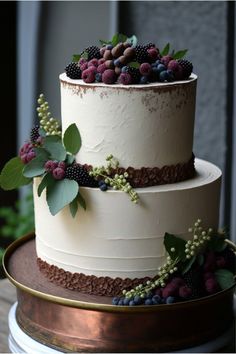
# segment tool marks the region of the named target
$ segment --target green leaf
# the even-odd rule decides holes
[[[75,123],[73,123],[67,128],[64,134],[63,141],[66,151],[74,155],[77,154],[80,149],[81,145],[81,138],[80,133]]]
[[[72,57],[72,62],[79,62],[80,58],[81,58],[81,55],[79,54],[74,54]]]
[[[129,63],[128,62],[127,66],[138,69],[140,67],[140,63],[134,61]]]
[[[79,190],[79,186],[77,182],[73,180],[65,179],[57,181],[56,180],[54,184],[47,187],[47,201],[50,211],[52,215],[55,215],[62,209],[67,205],[71,203],[77,195]]]
[[[138,42],[138,40],[136,36],[134,35],[132,36],[128,38],[127,37],[127,42],[131,44],[133,46],[131,47],[136,47]]]
[[[81,55],[81,59],[82,58],[86,60],[88,60],[89,55],[88,54],[85,50]]]
[[[200,266],[202,266],[204,263],[204,255],[203,254],[199,254],[198,256],[197,254],[197,261]]]
[[[81,207],[85,210],[86,210],[86,204],[85,200],[81,194],[82,193],[78,193],[78,201]]]
[[[213,235],[212,235],[210,240],[208,242],[208,247],[211,251],[216,252],[221,252],[227,247],[227,243],[225,241],[225,236],[220,234],[215,234]]]
[[[39,197],[40,197],[43,191],[46,187],[51,186],[54,184],[55,180],[50,172],[48,173],[46,173],[43,177],[38,187],[38,191],[37,192]]]
[[[47,136],[44,140],[43,146],[49,153],[52,160],[64,161],[66,157],[66,151],[59,136]]]
[[[188,260],[185,261],[182,266],[182,274],[184,274],[188,272],[192,266],[196,259],[196,256],[194,256]]]
[[[36,151],[36,157],[33,159],[27,164],[25,166],[23,170],[23,174],[25,177],[32,178],[37,176],[41,176],[45,171],[44,165],[48,158],[48,155],[46,151],[42,148],[37,148]]]
[[[113,37],[111,43],[112,41],[112,45],[115,46],[119,43],[124,42],[127,40],[127,36],[123,34],[116,33]]]
[[[169,55],[168,54],[170,49],[170,45],[168,42],[165,47],[163,49],[160,54],[161,54],[161,56]]]
[[[173,59],[177,60],[175,59],[180,59],[184,57],[186,54],[188,50],[186,48],[185,50],[181,50],[176,52],[175,54],[174,52]]]
[[[78,208],[78,201],[76,197],[69,205],[70,209],[70,212],[73,218],[74,218],[77,212]]]
[[[66,164],[71,165],[75,160],[75,156],[73,155],[67,154],[66,159]]]
[[[7,162],[2,171],[0,177],[0,185],[2,189],[7,190],[11,190],[19,187],[25,185],[29,184],[31,180],[30,179],[23,176],[23,170],[25,166],[22,162],[20,158],[21,157],[15,157],[11,159],[11,160]]]
[[[220,269],[216,271],[215,274],[216,279],[222,290],[229,288],[235,284],[234,274],[228,270],[226,269]]]
[[[111,41],[104,40],[100,39],[99,41],[101,45],[107,44],[111,44]]]
[[[164,240],[164,244],[167,251],[172,260],[173,259],[180,258],[178,259],[184,261],[186,260],[186,256],[185,249],[186,241],[180,238],[168,233],[165,233]],[[173,252],[170,250],[174,248],[176,250]]]
[[[40,128],[39,131],[40,136],[45,137],[46,137],[46,131],[42,128]]]

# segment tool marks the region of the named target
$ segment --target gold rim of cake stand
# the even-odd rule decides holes
[[[90,310],[102,311],[111,312],[146,312],[161,311],[166,308],[166,304],[161,304],[157,306],[153,305],[147,306],[142,305],[133,307],[121,306],[114,305],[110,304],[102,304],[77,300],[73,300],[45,293],[31,288],[19,282],[13,278],[10,274],[7,269],[7,264],[11,256],[18,247],[31,240],[36,237],[33,231],[10,244],[4,253],[2,261],[2,265],[5,273],[7,277],[13,285],[22,290],[34,296],[53,303],[60,304],[66,306]],[[206,296],[202,298],[184,302],[170,304],[168,305],[174,307],[179,306],[189,306],[193,303],[204,302],[208,300],[213,297],[219,296],[224,293],[233,289],[236,283],[229,288],[212,295]],[[230,240],[226,239],[225,242],[230,246],[232,250],[236,253],[236,245]]]

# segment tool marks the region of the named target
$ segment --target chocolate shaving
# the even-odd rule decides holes
[[[77,291],[91,295],[110,296],[116,296],[121,295],[123,289],[129,290],[144,282],[151,279],[148,277],[131,279],[129,278],[122,279],[118,277],[116,278],[112,278],[107,276],[103,277],[99,277],[92,275],[86,275],[82,273],[73,273],[64,270],[56,266],[51,265],[37,257],[37,262],[39,269],[49,281],[57,285],[68,289]]]

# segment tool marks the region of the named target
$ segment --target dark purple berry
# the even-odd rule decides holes
[[[166,66],[163,64],[158,64],[157,67],[158,73],[162,73],[161,72],[166,70]]]
[[[85,83],[93,83],[95,80],[95,72],[93,68],[95,67],[91,67],[87,69],[82,72],[82,78]]]
[[[132,81],[132,76],[128,73],[126,72],[121,73],[119,76],[119,80],[118,78],[119,83],[123,84],[124,85],[128,85],[132,84],[133,80]]]
[[[129,306],[130,300],[132,299],[128,298],[124,298],[123,303],[125,306]]]
[[[138,295],[136,295],[133,300],[136,305],[140,305],[142,302],[142,298]]]
[[[136,306],[137,305],[134,300],[130,300],[129,302],[129,306]]]
[[[94,58],[95,59],[91,59],[88,63],[88,67],[93,67],[93,66],[97,67],[98,65],[98,59]]]
[[[152,301],[154,305],[160,304],[161,302],[161,297],[159,295],[155,295],[152,297]]]
[[[185,79],[189,78],[189,77],[191,74],[193,70],[193,66],[191,62],[185,59],[179,59],[178,62],[181,67],[182,67],[183,71],[183,78]]]
[[[101,191],[107,191],[107,188],[108,190],[107,184],[104,183],[99,186],[99,187]]]
[[[31,142],[36,142],[39,137],[40,137],[39,130],[40,127],[37,125],[36,126],[32,128],[31,132],[30,137]]]
[[[114,84],[116,81],[117,77],[115,71],[111,69],[108,69],[104,71],[102,75],[102,81],[106,84]]]
[[[192,297],[192,289],[189,287],[185,285],[183,287],[182,285],[179,289],[179,296],[184,299],[188,299]]]
[[[66,168],[65,178],[69,178],[68,179],[77,181],[77,183],[81,186],[92,187],[96,187],[98,186],[98,182],[93,178],[89,175],[88,171],[82,166],[76,163]]]
[[[81,69],[77,62],[73,62],[69,64],[68,64],[65,69],[66,74],[69,78],[74,79],[81,79]]]
[[[81,54],[82,56],[85,51],[88,55],[88,61],[90,61],[92,59],[97,58],[95,59],[100,59],[101,57],[100,50],[101,49],[96,46],[91,46],[87,47]]]
[[[56,168],[52,171],[52,172],[54,179],[59,180],[63,179],[65,176],[65,170],[59,167],[58,167]]]
[[[142,63],[139,68],[139,70],[141,74],[141,75],[146,76],[147,76],[151,73],[152,69],[151,65],[148,63]]]

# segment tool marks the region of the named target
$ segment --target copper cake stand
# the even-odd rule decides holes
[[[233,304],[234,286],[211,296],[196,300],[166,305],[128,307],[111,305],[111,298],[105,297],[88,295],[62,288],[48,281],[39,271],[37,266],[34,235],[30,234],[16,241],[10,245],[4,256],[3,265],[7,276],[17,289],[18,304],[16,314],[17,323],[24,332],[42,344],[64,352],[170,352],[199,345],[215,338],[232,326],[233,321]]]

